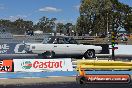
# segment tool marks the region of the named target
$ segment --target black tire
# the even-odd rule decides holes
[[[77,77],[76,80],[77,84],[86,84],[87,79],[84,77]]]
[[[47,51],[41,55],[43,55],[43,58],[50,58],[50,59],[54,57],[55,53],[52,51]]]
[[[81,87],[79,88],[88,88],[88,86],[86,85],[89,85],[85,82],[87,82],[87,79],[84,77],[78,77],[76,80],[77,84]]]
[[[80,78],[80,84],[86,84],[87,79],[85,77],[81,77],[83,78]]]
[[[84,58],[87,58],[85,59],[90,58],[94,58],[95,56],[95,51],[93,50],[87,50],[84,55]]]

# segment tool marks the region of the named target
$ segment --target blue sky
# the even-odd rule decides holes
[[[31,20],[35,23],[36,22],[43,16],[50,17],[48,18],[53,18],[53,17],[57,18],[59,22],[64,22],[62,23],[70,22],[75,23],[78,16],[79,16],[79,12],[78,8],[80,4],[80,0],[0,0],[0,19],[8,19],[13,21],[19,18],[22,18],[26,20]],[[118,0],[120,1],[131,6],[132,6],[132,0]]]

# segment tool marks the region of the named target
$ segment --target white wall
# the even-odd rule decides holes
[[[118,47],[119,48],[115,50],[115,55],[118,54],[128,55],[132,55],[132,45],[117,45],[114,47]],[[110,48],[110,54],[112,54],[112,50]],[[111,48],[111,45],[108,47]]]

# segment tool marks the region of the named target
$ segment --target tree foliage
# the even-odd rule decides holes
[[[107,29],[111,30],[111,26],[113,22],[115,22],[117,26],[117,27],[121,26],[125,28],[128,31],[132,30],[130,28],[130,23],[131,25],[130,21],[132,13],[132,8],[127,5],[124,4],[119,2],[118,0],[81,0],[80,13],[80,17],[78,17],[77,24],[77,31],[80,33],[85,33],[93,35],[97,33],[97,34],[104,33],[106,34],[107,33]]]
[[[50,19],[44,16],[45,17],[40,18],[39,22],[37,23],[38,29],[39,29],[45,32],[52,32],[54,30],[52,30],[55,26],[55,22],[57,19],[56,18],[52,18]]]
[[[27,30],[32,31],[40,30],[44,32],[44,33],[48,33],[55,32],[62,33],[64,34],[71,33],[72,27],[73,29],[73,24],[71,23],[65,23],[67,24],[61,23],[56,23],[57,18],[56,20],[56,18],[51,18],[51,19],[44,16],[38,20],[40,21],[35,24],[34,25],[32,21],[26,21],[22,19],[20,19],[20,18],[12,22],[13,21],[1,19],[0,22],[0,26],[3,27],[9,28],[9,31],[13,33],[14,34],[24,34]]]

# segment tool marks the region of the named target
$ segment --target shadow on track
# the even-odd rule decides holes
[[[74,83],[76,82],[66,82],[60,83],[62,82],[58,83],[42,83],[38,84],[40,83],[34,84],[25,84],[27,85],[22,84],[10,85],[0,85],[0,88],[132,88],[132,86],[124,84],[96,84],[82,85],[84,86]]]

